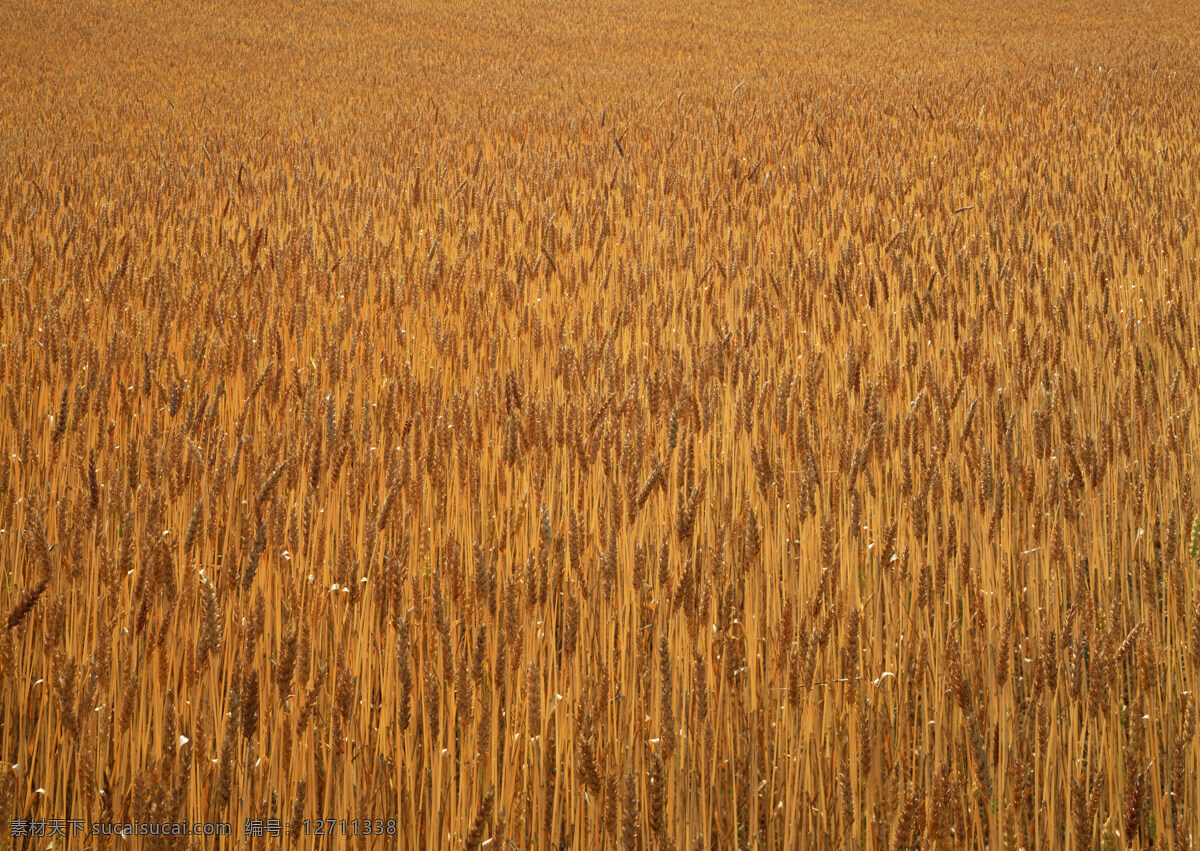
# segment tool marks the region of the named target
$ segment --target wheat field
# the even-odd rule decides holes
[[[1200,516],[1195,505],[1200,318],[1200,23],[1194,5],[1031,1],[999,12],[986,3],[558,3],[165,3],[37,0],[7,12],[0,36],[0,576],[0,848],[818,849],[1193,848],[1199,834],[1195,689],[1200,671]]]

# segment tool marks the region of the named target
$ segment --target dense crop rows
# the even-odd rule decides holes
[[[1014,18],[969,7],[681,8],[664,15],[583,6],[307,10],[304,3],[242,10],[88,5],[13,17],[0,84],[0,640],[0,816],[33,820],[230,822],[229,847],[278,845],[242,835],[246,819],[276,820],[302,846],[732,848],[1191,847],[1197,828],[1196,678],[1200,672],[1200,522],[1196,507],[1200,177],[1194,11],[1030,7]],[[315,839],[305,819],[392,820],[397,836]]]

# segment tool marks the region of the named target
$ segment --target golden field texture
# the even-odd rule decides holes
[[[1200,525],[1196,507],[1200,32],[1194,5],[1033,3],[1000,12],[985,4],[522,4],[84,3],[9,9],[0,36],[0,748],[0,847],[127,847],[123,839],[14,837],[8,821],[229,822],[231,837],[139,838],[137,847],[668,848],[1190,848],[1200,832],[1195,690],[1200,670]],[[283,838],[245,836],[249,820],[278,820]]]

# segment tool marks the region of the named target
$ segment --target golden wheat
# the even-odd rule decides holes
[[[144,836],[146,847],[656,848],[1193,847],[1197,833],[1196,681],[1200,664],[1200,531],[1191,422],[1200,372],[1196,14],[1185,5],[1026,4],[1015,14],[978,3],[658,6],[289,4],[213,7],[135,2],[33,9],[9,22],[0,90],[0,613],[7,613],[0,644],[0,847],[62,847],[22,836],[68,819],[70,847],[120,847],[103,824],[228,823],[230,836]]]

